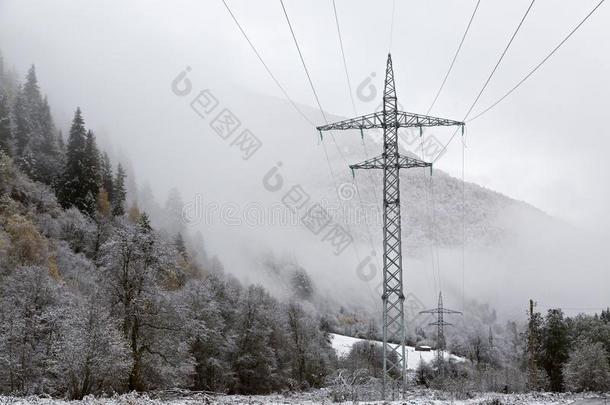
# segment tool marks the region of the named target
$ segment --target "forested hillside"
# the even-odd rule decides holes
[[[305,311],[298,302],[279,302],[260,286],[245,286],[223,271],[218,259],[208,260],[204,251],[193,248],[192,237],[166,229],[154,229],[147,213],[139,209],[136,200],[127,196],[125,169],[97,147],[94,131],[86,127],[86,114],[77,107],[65,140],[53,121],[50,104],[39,88],[33,65],[22,83],[0,64],[0,392],[30,394],[40,393],[78,398],[94,393],[176,387],[238,393],[263,393],[275,390],[321,385],[336,360],[326,331],[321,329],[318,317]]]

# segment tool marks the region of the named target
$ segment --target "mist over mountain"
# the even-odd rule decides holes
[[[221,139],[209,126],[214,117],[202,119],[189,106],[189,100],[176,99],[181,119],[174,122],[184,148],[178,152],[183,166],[198,166],[197,173],[223,173],[223,186],[212,176],[199,177],[193,185],[192,174],[176,179],[187,203],[200,205],[204,219],[188,225],[201,231],[230,268],[235,268],[243,279],[256,281],[259,276],[261,251],[291,256],[311,274],[313,280],[333,298],[346,304],[353,303],[373,309],[379,306],[377,289],[381,273],[382,175],[376,170],[351,172],[347,166],[380,153],[379,134],[355,131],[335,131],[321,139],[314,127],[299,115],[287,101],[224,85],[220,90],[209,88],[224,107],[229,108],[245,127],[261,139],[263,146],[252,159],[243,160],[237,149]],[[467,181],[462,190],[462,181],[435,167],[431,178],[429,169],[402,170],[401,182],[405,289],[415,294],[428,305],[433,305],[440,285],[454,307],[462,308],[462,232],[465,236],[464,299],[489,303],[507,316],[524,307],[530,297],[549,305],[562,301],[566,307],[597,307],[606,295],[603,287],[577,275],[581,267],[594,279],[603,275],[605,265],[593,253],[604,255],[604,251],[595,249],[602,242],[594,235],[548,215],[535,207]],[[345,227],[346,221],[354,238],[354,244],[337,256],[328,245],[302,225],[299,215],[290,212],[282,200],[293,186],[300,186],[309,197],[309,205],[318,202],[325,206],[337,222]],[[400,134],[405,152],[420,156],[419,137],[408,143],[414,137],[406,131]],[[280,191],[268,191],[263,179],[275,169],[284,182]],[[319,111],[299,104],[299,108],[315,125],[325,123]],[[362,262],[375,267],[371,281],[363,281],[358,269]],[[570,298],[569,290],[586,286],[591,294]],[[447,139],[451,131],[443,128],[433,134],[439,139]],[[326,114],[329,122],[345,118]],[[211,164],[212,156],[222,156]],[[224,219],[220,207],[227,208]]]

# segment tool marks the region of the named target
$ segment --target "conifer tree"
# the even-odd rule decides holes
[[[21,88],[17,94],[13,108],[14,126],[14,131],[13,135],[14,139],[14,156],[19,160],[24,153],[30,137],[29,133],[28,116],[25,96]]]
[[[143,212],[140,216],[138,220],[138,225],[143,232],[149,235],[152,231],[152,227],[149,216],[146,212]]]
[[[569,353],[569,339],[567,327],[563,316],[563,312],[559,309],[550,309],[547,314],[542,331],[542,347],[541,364],[547,374],[551,391],[560,392],[563,388],[563,379],[562,368],[568,359]]]
[[[112,166],[109,157],[105,151],[102,155],[100,163],[100,178],[101,188],[103,188],[107,194],[108,200],[112,203],[113,195],[113,189]]]
[[[12,155],[12,135],[10,123],[10,117],[8,105],[8,99],[5,95],[0,97],[0,151],[1,151],[10,156]]]
[[[77,107],[69,134],[66,157],[66,165],[63,173],[58,195],[58,199],[60,203],[65,209],[74,206],[83,212],[88,213],[92,213],[88,198],[88,179],[85,178],[86,172],[84,165],[86,164],[85,153],[87,145],[87,137],[84,122],[80,108]]]
[[[23,89],[24,94],[28,103],[31,107],[33,109],[39,106],[42,101],[42,99],[39,88],[36,75],[35,67],[33,64],[28,71]]]
[[[99,162],[99,153],[96,144],[95,137],[91,130],[87,132],[84,154],[83,157],[83,170],[84,174],[83,178],[84,182],[83,186],[86,193],[85,197],[87,202],[87,213],[92,216],[95,210],[96,201],[99,191],[100,185]]]
[[[38,129],[40,136],[34,148],[34,152],[37,160],[36,169],[36,179],[41,181],[56,188],[62,168],[62,156],[63,152],[59,145],[55,126],[51,114],[47,98],[45,96],[40,105],[38,114]]]
[[[41,97],[34,66],[32,65],[28,71],[21,93],[18,97],[19,108],[21,116],[21,122],[17,121],[17,129],[19,137],[19,157],[18,162],[21,168],[30,176],[38,180],[36,150],[42,142],[41,130],[40,126],[42,97]]]
[[[14,122],[14,151],[15,160],[21,169],[32,178],[54,187],[57,186],[59,175],[61,171],[62,158],[55,134],[55,129],[47,99],[42,98],[38,84],[34,65],[32,65],[27,74],[24,85],[18,91],[13,110]]]
[[[125,214],[126,191],[125,186],[125,179],[126,175],[124,170],[120,162],[118,165],[116,174],[113,186],[113,192],[112,201],[113,209],[112,211],[114,216],[121,216]]]

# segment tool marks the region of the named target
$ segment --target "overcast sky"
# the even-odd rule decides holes
[[[56,119],[64,131],[76,105],[82,106],[88,123],[117,150],[129,155],[139,174],[163,187],[170,186],[181,168],[172,164],[174,174],[158,163],[172,158],[172,134],[166,122],[172,118],[170,82],[188,64],[200,85],[215,88],[226,86],[282,97],[229,16],[221,1],[44,1],[0,0],[0,49],[8,63],[23,75],[29,64],[35,63],[43,90],[48,94]],[[511,97],[468,127],[466,179],[534,205],[573,224],[608,234],[610,197],[609,180],[610,160],[606,156],[610,141],[606,121],[610,83],[609,22],[610,8],[604,4],[573,38]],[[476,1],[417,1],[396,0],[392,49],[399,100],[406,111],[425,113],[447,69]],[[483,0],[461,54],[432,114],[460,120],[486,78],[530,1]],[[353,116],[342,63],[331,0],[300,1],[284,0],[323,108],[336,115]],[[544,57],[595,4],[597,0],[562,1],[538,0],[475,111],[492,103]],[[277,78],[298,103],[316,106],[278,1],[227,0],[229,5]],[[374,72],[373,84],[380,86],[389,45],[392,1],[375,2],[336,0],[348,67],[354,90]],[[438,165],[459,178],[461,167],[461,145],[456,140]],[[378,102],[365,102],[356,97],[358,113],[372,112]],[[296,113],[290,119],[302,120]],[[275,148],[290,147],[288,142]]]

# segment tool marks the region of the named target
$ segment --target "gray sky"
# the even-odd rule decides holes
[[[259,93],[281,96],[241,36],[220,1],[45,1],[1,0],[0,5],[0,46],[7,60],[23,73],[29,63],[36,63],[42,87],[48,93],[58,121],[65,125],[76,105],[83,107],[89,124],[100,132],[106,130],[115,148],[122,148],[139,167],[142,157],[159,159],[168,153],[162,141],[142,142],[164,134],[128,135],[139,122],[173,119],[150,111],[172,102],[167,83],[188,64],[200,82],[215,88],[225,85],[245,86]],[[610,11],[604,4],[571,40],[515,94],[484,117],[468,126],[467,179],[533,204],[576,225],[604,231],[610,223],[605,213],[610,202],[608,175],[610,160],[604,158],[610,142],[603,120],[610,88],[610,54],[606,51],[610,36],[607,24]],[[471,1],[443,1],[421,2],[397,0],[392,48],[399,99],[406,110],[425,113],[451,59],[475,2]],[[529,2],[525,0],[508,2],[483,0],[456,66],[432,114],[461,120]],[[339,115],[353,116],[340,55],[331,0],[303,1],[286,0],[286,6],[324,109]],[[514,43],[475,111],[487,106],[527,72],[590,10],[597,1],[548,1],[537,1]],[[231,7],[276,76],[295,100],[304,104],[315,105],[278,1],[228,0]],[[375,84],[380,87],[389,40],[391,1],[371,2],[338,0],[337,5],[353,89],[373,72],[377,73]],[[456,141],[438,166],[457,176],[461,173],[461,143]],[[359,114],[372,110],[375,103],[363,103],[357,99]]]
[[[266,169],[281,158],[295,179],[305,178],[308,166],[325,166],[323,151],[317,144],[317,133],[291,132],[291,122],[308,129],[302,118],[291,110],[280,115],[247,102],[253,93],[282,97],[229,16],[221,1],[52,1],[0,0],[0,48],[5,58],[23,76],[29,65],[35,62],[42,90],[47,93],[58,125],[66,131],[76,105],[82,107],[87,125],[95,131],[102,145],[120,155],[129,157],[140,179],[149,181],[161,203],[170,187],[178,186],[188,200],[203,192],[220,201],[257,200],[261,176],[219,141],[193,114],[185,100],[179,99],[170,91],[171,80],[187,66],[193,68],[189,76],[196,89],[210,88],[230,108],[240,106],[245,125],[256,129],[265,142],[265,151],[256,167]],[[576,226],[609,237],[610,217],[606,215],[610,200],[610,159],[605,158],[610,142],[605,121],[610,85],[609,21],[610,9],[604,4],[576,35],[511,97],[468,127],[466,158],[466,179],[531,204]],[[476,1],[396,1],[392,52],[399,100],[406,111],[425,113],[444,76]],[[530,1],[483,0],[458,60],[432,115],[460,120],[472,102]],[[323,108],[336,116],[353,116],[338,42],[331,0],[284,1]],[[492,103],[528,72],[588,13],[598,0],[562,1],[538,0],[474,112]],[[303,105],[312,120],[322,124],[291,37],[279,1],[226,0],[267,63],[294,100]],[[349,72],[354,90],[374,73],[373,86],[381,87],[389,43],[392,0],[373,2],[336,0]],[[457,138],[437,166],[457,177],[461,176],[461,144]],[[381,100],[379,92],[373,102],[356,99],[358,114],[372,112]],[[445,142],[451,133],[440,129],[433,134]],[[244,252],[257,250],[256,246],[246,246]],[[308,150],[307,160],[301,157],[301,150]],[[563,297],[565,291],[557,291],[555,297]]]

